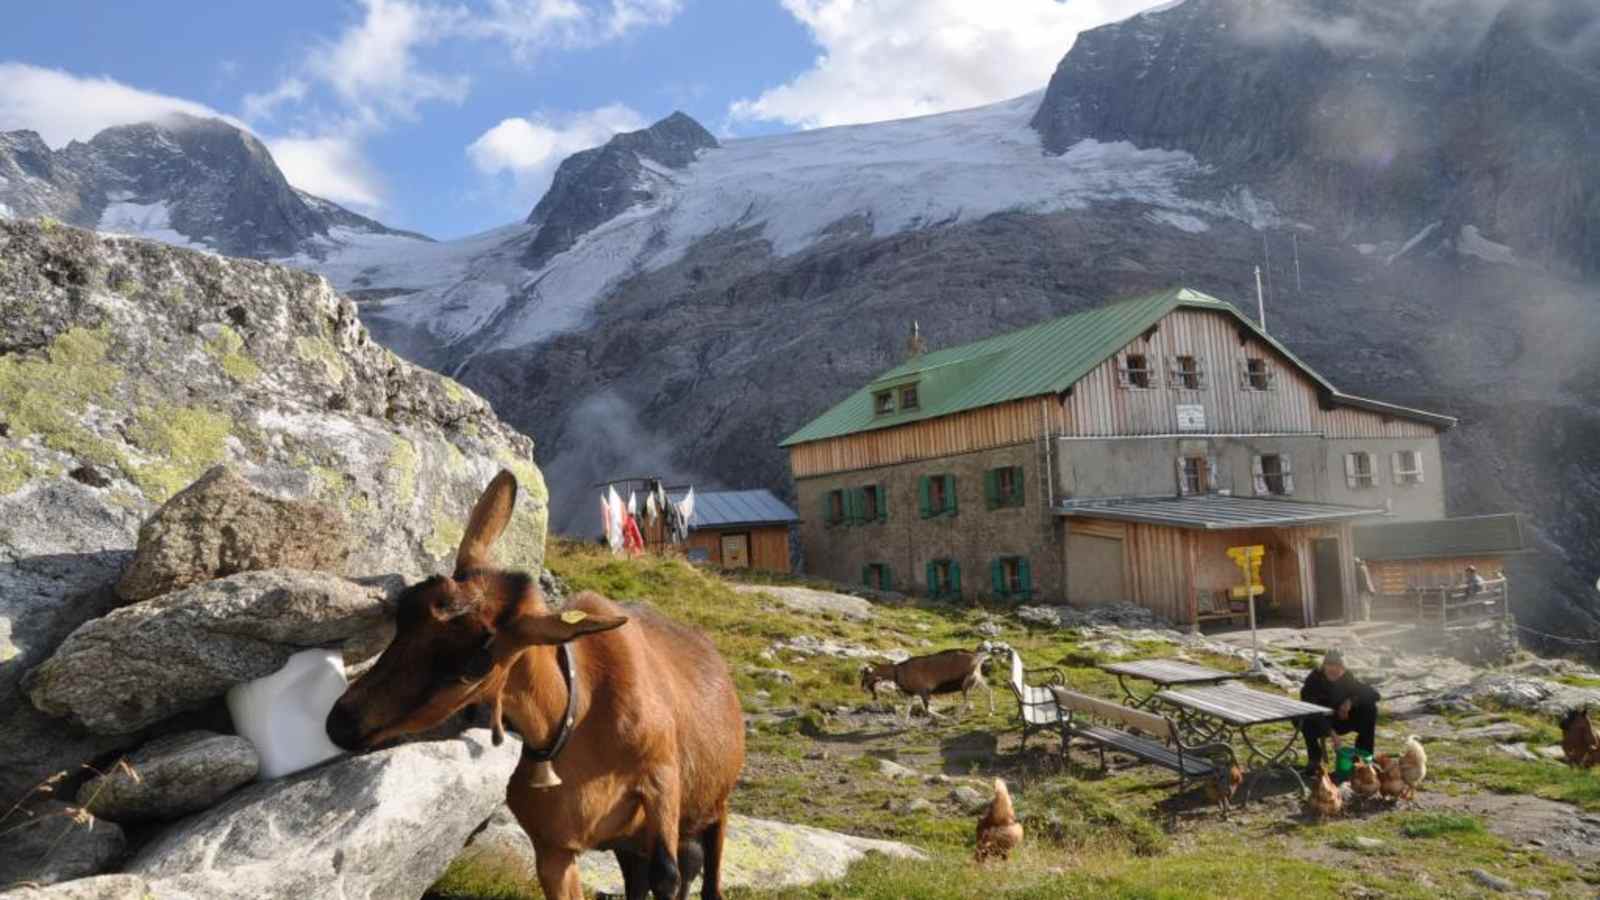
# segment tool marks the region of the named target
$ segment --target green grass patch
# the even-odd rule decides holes
[[[1600,774],[1593,770],[1575,769],[1555,761],[1530,761],[1513,758],[1493,748],[1467,746],[1457,748],[1454,758],[1435,767],[1440,777],[1498,793],[1531,795],[1574,804],[1587,811],[1600,811]]]
[[[543,895],[535,879],[519,861],[497,857],[489,854],[477,853],[463,856],[454,860],[425,896],[425,900],[542,900]]]
[[[1485,828],[1477,818],[1463,814],[1442,812],[1411,813],[1403,819],[1399,827],[1400,833],[1409,838],[1428,838],[1459,834],[1485,834]]]

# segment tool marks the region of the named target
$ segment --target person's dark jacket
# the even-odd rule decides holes
[[[1354,706],[1377,703],[1381,697],[1375,688],[1360,681],[1347,669],[1341,678],[1336,681],[1330,680],[1319,666],[1311,671],[1304,683],[1300,695],[1302,701],[1319,704],[1331,708],[1337,708],[1348,698]]]

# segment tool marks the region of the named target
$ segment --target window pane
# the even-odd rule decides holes
[[[901,409],[906,410],[917,409],[919,405],[918,390],[916,386],[907,386],[901,389]]]

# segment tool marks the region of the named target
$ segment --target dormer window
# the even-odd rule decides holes
[[[1245,360],[1243,384],[1244,389],[1256,391],[1267,391],[1272,388],[1273,378],[1266,359],[1257,357],[1252,357]]]
[[[895,412],[895,395],[894,391],[879,391],[874,396],[874,407],[875,415],[888,415]]]
[[[1199,359],[1192,355],[1176,355],[1171,358],[1170,373],[1170,382],[1172,387],[1184,390],[1202,390],[1204,386],[1204,375]]]
[[[918,386],[914,384],[902,386],[900,389],[900,409],[903,411],[919,410]]]

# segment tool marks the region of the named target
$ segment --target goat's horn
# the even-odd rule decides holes
[[[563,783],[554,771],[552,764],[547,761],[540,761],[535,763],[529,783],[534,789],[546,789],[558,786]]]

